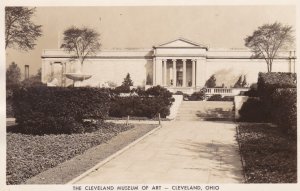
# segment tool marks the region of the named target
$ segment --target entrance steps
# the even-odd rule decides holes
[[[231,121],[234,119],[233,102],[215,101],[183,101],[180,106],[176,117],[175,120],[180,121],[211,121],[215,120],[224,121]]]

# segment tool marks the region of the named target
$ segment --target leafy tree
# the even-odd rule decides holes
[[[132,81],[129,73],[127,73],[126,78],[125,76],[123,83],[122,81],[122,86],[127,87],[133,86],[133,81]]]
[[[242,82],[242,87],[246,87],[248,83],[247,84],[246,75],[244,75],[244,78]]]
[[[244,40],[245,42],[245,46],[251,49],[253,53],[253,58],[262,58],[266,61],[267,65],[267,71],[270,72],[272,71],[272,64],[274,59],[277,55],[279,49],[284,49],[288,47],[293,43],[294,39],[292,26],[285,25],[285,26],[280,23],[276,22],[272,24],[265,24],[259,27],[258,28],[258,29],[254,31],[252,35],[245,38]]]
[[[236,83],[235,82],[234,88],[239,88],[243,87],[242,84],[242,75],[241,75]]]
[[[62,48],[69,52],[74,54],[73,57],[74,59],[78,59],[82,67],[84,61],[88,56],[96,54],[96,52],[100,50],[101,45],[99,41],[100,34],[94,30],[86,27],[80,28],[78,28],[74,26],[71,27],[64,31],[64,35],[63,42],[61,46],[61,48]]]
[[[12,62],[9,66],[6,71],[6,86],[10,86],[19,85],[21,77],[21,73],[20,69],[17,64],[14,63],[16,62]]]
[[[208,88],[214,88],[216,85],[216,79],[214,75],[213,75],[206,81],[205,86]]]
[[[31,19],[35,12],[35,8],[17,7],[6,7],[5,10],[5,48],[17,48],[25,51],[32,50],[36,44],[35,43],[38,37],[42,35],[41,25],[37,25],[32,22]]]
[[[146,80],[146,85],[151,85],[152,84],[152,80],[149,74],[148,73]]]

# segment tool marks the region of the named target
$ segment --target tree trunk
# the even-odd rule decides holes
[[[268,73],[271,72],[271,64],[270,60],[267,60],[267,71]]]

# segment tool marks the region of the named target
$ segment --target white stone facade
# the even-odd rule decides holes
[[[264,59],[251,59],[252,53],[248,50],[235,50],[211,49],[206,46],[192,42],[182,38],[180,38],[173,41],[156,46],[151,49],[113,50],[102,50],[97,55],[89,57],[85,60],[82,72],[86,74],[92,74],[91,78],[83,82],[83,85],[96,86],[102,86],[107,82],[113,82],[120,85],[128,72],[134,82],[134,86],[145,86],[147,77],[149,74],[153,85],[159,85],[169,87],[176,89],[198,89],[204,86],[206,81],[211,75],[215,75],[218,86],[231,87],[241,75],[245,75],[249,84],[257,82],[258,72],[267,72],[266,64]],[[75,61],[70,60],[70,55],[62,50],[44,50],[42,56],[42,81],[45,83],[56,78],[59,86],[67,86],[73,83],[72,80],[66,79],[64,74],[74,72],[76,66]],[[295,72],[295,51],[287,51],[285,52],[280,52],[278,57],[274,60],[273,67],[273,72]]]

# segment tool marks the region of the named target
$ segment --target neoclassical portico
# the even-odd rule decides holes
[[[207,47],[197,44],[181,38],[176,40],[154,47],[153,63],[153,85],[159,85],[169,87],[196,88],[204,86],[205,74],[205,63]]]

